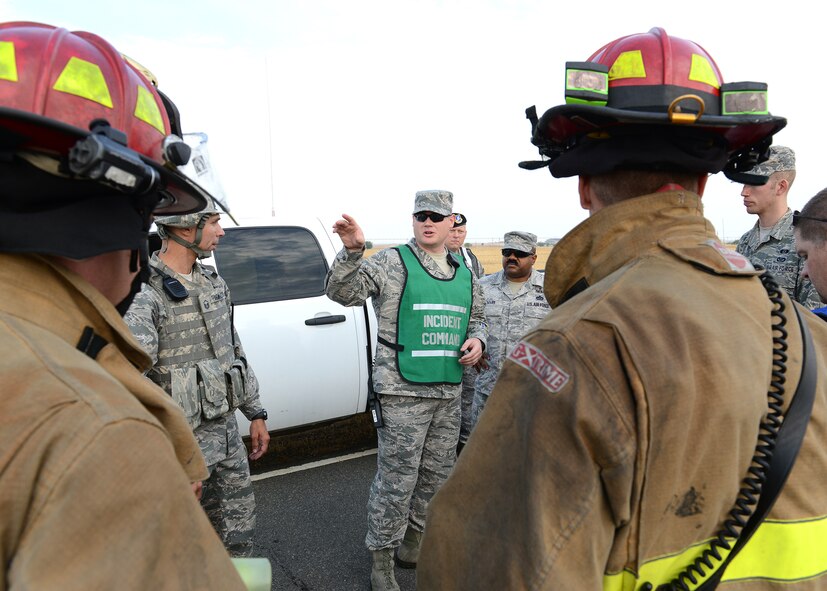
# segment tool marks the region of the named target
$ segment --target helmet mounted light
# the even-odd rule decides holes
[[[104,39],[88,32],[70,32],[65,29],[34,22],[0,22],[0,146],[5,154],[35,154],[58,161],[60,175],[102,184],[127,195],[157,195],[156,213],[191,213],[203,208],[209,198],[209,193],[176,168],[185,162],[185,149],[165,148],[171,135],[181,136],[177,111],[171,101],[157,92],[155,77],[138,63],[121,54]],[[78,192],[67,185],[66,196]],[[42,170],[51,173],[51,167],[43,165]]]
[[[685,170],[689,172],[714,173],[723,170],[727,177],[740,182],[748,175],[751,185],[761,180],[746,171],[767,158],[772,136],[786,126],[786,119],[770,115],[767,106],[767,84],[754,82],[725,83],[716,63],[706,51],[694,42],[670,36],[661,28],[653,28],[647,33],[622,37],[600,48],[585,62],[566,62],[565,104],[549,109],[539,119],[535,107],[525,110],[532,127],[532,140],[543,160],[520,162],[520,168],[533,169],[548,167],[554,177],[604,173],[619,169]]]
[[[142,161],[136,153],[126,147],[126,135],[118,130],[112,128],[106,120],[96,119],[90,125],[91,134],[77,142],[70,150],[68,156],[68,167],[73,175],[107,184],[125,193],[144,194],[156,188],[160,180],[160,176],[156,170]]]

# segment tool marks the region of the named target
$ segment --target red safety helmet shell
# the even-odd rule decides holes
[[[717,64],[701,46],[691,41],[670,36],[661,28],[653,28],[647,33],[625,36],[606,44],[593,54],[588,61],[609,67],[609,91],[607,105],[567,104],[551,108],[540,118],[534,130],[532,141],[546,153],[560,154],[550,164],[552,174],[559,177],[579,174],[578,165],[574,160],[578,144],[583,137],[611,137],[613,133],[626,133],[627,127],[638,131],[650,129],[663,139],[674,131],[685,135],[689,127],[694,138],[707,136],[730,155],[760,143],[786,126],[786,119],[770,115],[722,116],[720,106],[720,89],[723,79]],[[674,99],[687,94],[697,95],[704,101],[703,113],[691,124],[675,124],[670,118],[668,110]],[[684,111],[697,113],[698,101],[689,100],[679,103]],[[717,172],[722,169],[717,164],[711,164],[705,172]]]
[[[166,108],[154,86],[107,41],[91,33],[77,32],[33,22],[0,23],[0,129],[3,133],[3,149],[22,150],[43,153],[59,158],[66,155],[76,142],[89,135],[89,124],[96,119],[105,119],[115,128],[126,134],[128,147],[160,173],[163,197],[155,211],[159,213],[186,213],[200,210],[208,201],[208,194],[163,158],[163,141],[170,133],[170,124]]]

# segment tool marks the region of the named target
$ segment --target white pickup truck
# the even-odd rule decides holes
[[[203,262],[214,266],[229,285],[234,305],[234,323],[249,361],[259,379],[261,402],[270,415],[267,422],[270,431],[279,431],[365,412],[367,401],[368,363],[376,349],[376,322],[373,308],[368,301],[363,307],[343,307],[326,297],[324,287],[326,273],[342,243],[319,219],[291,221],[269,219],[244,221],[239,227],[232,227],[224,215],[225,233],[213,257]],[[249,422],[238,412],[241,434],[249,432]]]

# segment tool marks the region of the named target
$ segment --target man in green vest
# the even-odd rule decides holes
[[[453,196],[449,191],[431,190],[417,192],[413,214],[414,238],[406,244],[384,249],[365,260],[365,236],[355,219],[346,214],[332,226],[344,244],[327,277],[327,295],[333,300],[347,306],[360,305],[371,297],[378,321],[379,346],[375,356],[372,384],[381,404],[382,426],[378,428],[377,472],[369,492],[367,546],[374,556],[370,582],[373,590],[390,591],[399,590],[394,574],[394,559],[401,568],[416,568],[427,505],[454,466],[460,426],[460,398],[463,369],[475,365],[482,357],[486,336],[482,291],[476,278],[460,259],[449,253],[444,245],[455,220],[452,216]]]

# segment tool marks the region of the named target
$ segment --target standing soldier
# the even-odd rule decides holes
[[[473,403],[471,428],[476,424],[492,390],[504,361],[521,337],[540,322],[551,309],[543,292],[544,274],[532,268],[536,260],[537,237],[532,233],[519,231],[505,233],[502,254],[502,270],[484,277],[480,280],[485,296],[485,315],[489,332],[484,367],[476,380]]]
[[[416,568],[428,502],[447,477],[455,462],[460,422],[460,396],[463,367],[475,365],[483,355],[485,336],[482,290],[470,270],[444,247],[453,222],[452,214],[453,194],[447,191],[434,190],[417,192],[413,216],[414,238],[405,245],[384,249],[364,260],[365,238],[360,226],[347,214],[332,227],[344,243],[328,275],[327,295],[345,306],[360,305],[370,297],[377,314],[379,344],[371,383],[380,400],[383,425],[378,430],[377,471],[369,494],[366,544],[372,555],[371,587],[376,591],[399,591],[394,572],[394,549],[398,548],[395,561],[403,568]]]
[[[163,388],[181,407],[198,440],[210,474],[204,485],[202,506],[232,556],[248,556],[252,554],[255,523],[255,501],[246,451],[235,416],[235,409],[239,408],[250,421],[251,459],[259,459],[266,451],[270,440],[265,421],[268,413],[261,406],[255,374],[248,365],[238,336],[232,323],[231,297],[227,285],[214,269],[197,261],[216,249],[223,233],[219,212],[211,201],[207,208],[195,214],[155,218],[163,246],[150,259],[152,275],[128,311],[125,320],[154,362],[147,376]],[[202,161],[200,169],[209,164]]]
[[[242,582],[192,492],[208,473],[195,439],[175,403],[140,374],[151,362],[120,317],[146,278],[147,234],[153,212],[165,215],[197,211],[206,204],[207,194],[178,170],[189,153],[175,132],[174,105],[108,42],[98,36],[31,22],[0,23],[0,279],[0,509],[0,557],[4,566],[0,589],[244,589]]]
[[[586,61],[566,63],[566,104],[551,108],[539,119],[531,108],[532,141],[546,159],[525,167],[549,166],[554,177],[578,176],[579,202],[591,215],[556,244],[546,265],[545,294],[554,310],[509,353],[491,397],[455,470],[431,503],[417,576],[418,589],[589,589],[652,591],[722,587],[747,591],[776,589],[816,591],[827,585],[827,324],[795,302],[772,278],[720,242],[700,202],[709,174],[723,170],[731,177],[766,158],[772,136],[787,123],[766,111],[767,85],[754,82],[725,83],[712,57],[697,44],[656,28],[605,44]],[[577,75],[592,79],[577,85]]]
[[[455,254],[464,261],[466,265],[478,279],[484,276],[484,267],[475,254],[465,244],[467,236],[467,217],[460,213],[453,213],[453,226],[446,241],[446,246],[450,252]]]
[[[465,263],[477,279],[484,277],[484,269],[482,264],[473,252],[464,245],[467,235],[467,217],[460,213],[453,213],[453,226],[446,241],[447,249]],[[466,443],[473,424],[472,417],[472,407],[475,383],[479,372],[479,366],[466,366],[464,370],[461,395],[461,423],[457,451],[458,455]]]
[[[811,309],[823,306],[822,302],[810,281],[802,275],[803,262],[796,253],[793,234],[793,214],[788,205],[788,194],[796,176],[795,155],[792,149],[784,146],[771,146],[769,159],[748,170],[748,183],[744,184],[741,192],[747,212],[759,216],[754,226],[741,237],[736,251],[750,259],[753,264],[765,268],[795,300]]]

